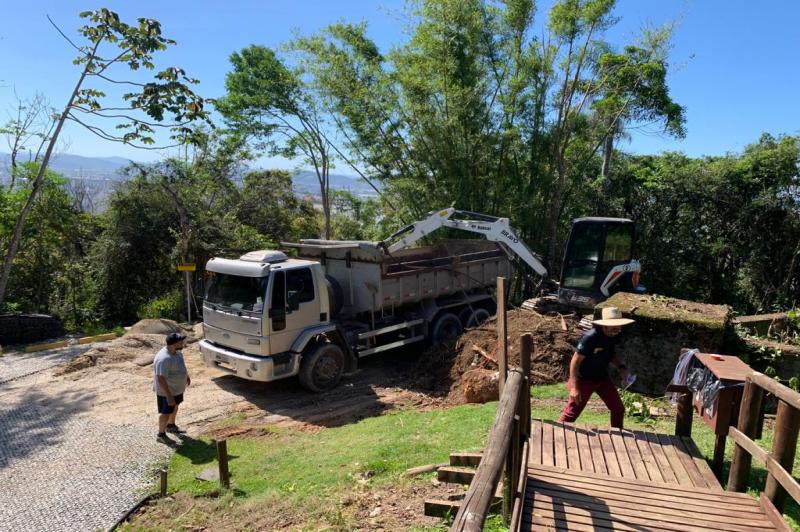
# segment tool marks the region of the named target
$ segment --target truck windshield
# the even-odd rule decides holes
[[[205,299],[209,304],[216,305],[233,309],[259,313],[263,311],[268,277],[246,277],[207,271],[208,276]]]

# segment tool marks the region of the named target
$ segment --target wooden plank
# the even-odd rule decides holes
[[[722,490],[723,488],[705,460],[697,447],[691,438],[683,437],[679,437],[687,452],[693,459],[698,470],[705,480],[708,487]]]
[[[800,393],[796,392],[790,388],[761,373],[753,372],[749,377],[753,382],[762,388],[776,396],[783,401],[796,410],[800,410]]]
[[[592,427],[591,431],[588,434],[589,444],[592,456],[594,469],[596,473],[607,475],[609,474],[599,437],[596,431],[596,427]]]
[[[466,485],[470,485],[476,473],[475,469],[459,467],[445,466],[447,467],[440,467],[437,471],[437,479],[441,482],[445,482]]]
[[[680,484],[665,453],[658,440],[658,438],[654,433],[646,432],[642,432],[649,446],[659,468],[659,470],[665,482],[671,484]]]
[[[533,464],[542,464],[542,421],[537,419],[531,422],[530,453],[529,458],[529,462]]]
[[[542,465],[551,466],[555,466],[554,449],[554,425],[550,422],[544,421],[542,424],[543,433],[542,440]]]
[[[564,427],[566,448],[567,452],[568,467],[571,469],[581,470],[582,469],[578,446],[578,443],[574,425],[570,424],[565,424]]]
[[[575,428],[576,439],[580,457],[582,471],[585,471],[591,473],[595,472],[595,469],[589,441],[589,430],[586,426],[576,425]]]
[[[704,477],[698,468],[693,458],[688,452],[680,437],[673,435],[668,435],[669,439],[673,446],[693,484],[698,487],[709,487]]]
[[[781,486],[800,504],[800,484],[788,473],[783,469],[779,463],[753,441],[736,428],[732,427],[729,430],[729,434],[734,440],[739,445],[751,455],[766,465],[767,469]]]
[[[443,518],[448,518],[454,516],[458,511],[460,507],[460,503],[456,501],[430,499],[424,500],[424,515],[432,517]]]
[[[620,433],[628,455],[633,467],[634,473],[637,479],[650,480],[649,474],[639,450],[633,433],[630,431],[621,430]]]
[[[655,457],[651,449],[646,437],[641,431],[631,431],[634,442],[638,449],[644,465],[647,471],[650,480],[658,482],[665,482],[659,468]]]
[[[602,531],[611,530],[622,530],[619,528],[611,528],[601,527],[597,528],[589,524],[569,523],[565,520],[561,519],[555,519],[528,513],[523,516],[523,522],[532,525],[530,528],[526,528],[523,530],[533,530],[547,532],[563,531],[567,530],[571,532],[593,532],[596,530]]]
[[[721,491],[713,489],[690,486],[654,483],[622,478],[608,477],[587,474],[570,470],[554,468],[547,468],[541,466],[534,468],[529,468],[530,482],[538,479],[556,484],[562,483],[579,487],[584,485],[601,490],[646,491],[652,494],[693,498],[701,498],[705,501],[712,501],[725,503],[733,501],[741,505],[756,507],[757,503],[754,499],[743,493]]]
[[[619,477],[623,476],[617,456],[609,433],[607,429],[601,429],[599,428],[595,430],[598,434],[609,476]]]
[[[743,519],[736,523],[722,522],[715,519],[703,519],[704,515],[699,513],[690,513],[686,515],[655,514],[652,507],[631,509],[615,505],[610,505],[603,501],[599,501],[595,503],[583,503],[573,506],[564,499],[554,499],[538,492],[533,502],[533,512],[550,513],[554,514],[563,513],[571,517],[589,517],[591,524],[608,526],[623,522],[629,525],[642,525],[648,528],[661,528],[665,530],[698,531],[708,530],[713,531],[723,530],[741,532],[750,532],[754,530],[770,530],[775,528],[765,517],[761,520],[749,520]]]
[[[737,532],[749,532],[753,530],[770,530],[770,528],[718,524],[706,522],[676,523],[668,521],[657,520],[647,516],[633,516],[618,514],[613,514],[568,506],[559,501],[555,506],[543,497],[540,501],[534,501],[531,509],[532,513],[546,519],[559,520],[567,524],[566,528],[559,528],[559,530],[573,530],[573,524],[591,525],[599,529],[606,528],[614,530],[636,531],[649,530],[680,532],[703,532],[725,530],[733,530]]]
[[[759,498],[759,503],[766,516],[772,523],[779,532],[792,532],[791,529],[781,514],[762,491]]]
[[[634,471],[632,463],[629,457],[619,428],[610,428],[609,432],[620,467],[623,477],[630,478],[637,478]]]
[[[612,490],[603,491],[571,486],[559,486],[552,484],[533,482],[531,495],[526,495],[526,500],[532,499],[534,493],[548,493],[552,496],[570,497],[577,496],[589,497],[596,500],[611,501],[634,504],[643,507],[647,505],[654,506],[668,510],[672,509],[684,511],[692,510],[707,515],[748,516],[757,520],[763,513],[762,509],[756,505],[743,506],[735,503],[705,502],[705,504],[693,504],[689,498],[677,496],[643,497],[638,493],[626,492],[619,492]]]
[[[482,456],[481,452],[461,452],[457,453],[451,453],[449,457],[449,463],[451,466],[464,467],[477,467],[480,463]]]
[[[690,486],[695,485],[686,470],[678,454],[669,438],[669,435],[661,434],[654,434],[669,462],[669,466],[674,473],[679,485]]]
[[[554,449],[555,467],[569,467],[567,457],[566,443],[563,424],[554,424],[553,426],[554,434]]]
[[[761,511],[749,512],[740,512],[734,507],[724,510],[719,508],[699,507],[675,501],[647,500],[640,499],[637,493],[613,494],[606,496],[596,496],[590,493],[583,493],[576,490],[567,490],[536,485],[534,499],[541,496],[568,501],[575,506],[588,507],[595,505],[601,505],[609,509],[617,508],[644,512],[648,515],[653,515],[655,519],[670,521],[674,518],[682,518],[689,522],[696,518],[722,523],[737,524],[749,524],[753,526],[769,527],[771,523],[767,517]]]

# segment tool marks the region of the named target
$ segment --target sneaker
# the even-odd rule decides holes
[[[157,442],[167,445],[172,446],[172,445],[176,445],[176,442],[170,438],[164,433],[159,433],[156,438]]]
[[[186,431],[180,428],[176,425],[167,425],[166,430],[166,432],[174,434],[186,434]]]

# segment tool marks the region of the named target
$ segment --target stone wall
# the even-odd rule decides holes
[[[727,306],[711,305],[653,295],[642,295],[618,293],[596,307],[594,316],[599,317],[603,307],[617,306],[625,317],[634,319],[635,323],[624,328],[617,348],[632,373],[637,374],[637,380],[631,387],[632,391],[652,395],[662,395],[671,379],[682,348],[699,348],[701,352],[714,353],[722,352],[731,312]]]

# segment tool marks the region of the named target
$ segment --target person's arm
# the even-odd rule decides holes
[[[581,402],[581,396],[577,385],[578,383],[579,369],[581,364],[585,358],[585,356],[576,351],[575,351],[570,362],[568,386],[570,400],[571,399],[576,402]]]
[[[615,366],[618,370],[620,378],[624,386],[626,382],[629,374],[627,367],[619,356],[619,355],[615,353],[610,363]]]
[[[158,375],[157,378],[160,386],[162,390],[164,390],[168,403],[168,405],[174,405],[175,403],[174,397],[171,392],[167,384],[166,377],[162,375]]]

